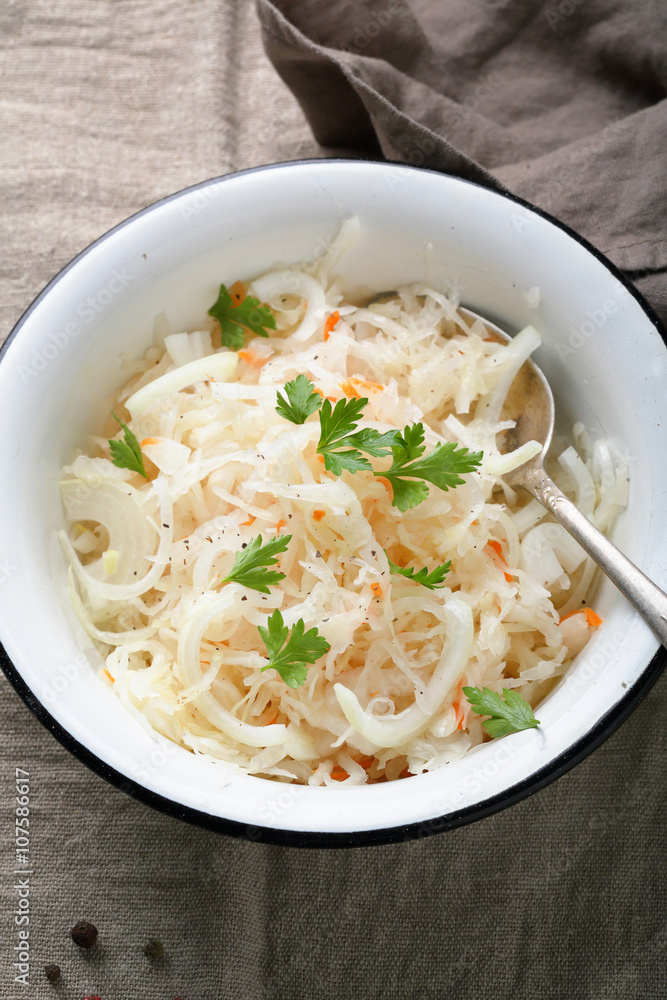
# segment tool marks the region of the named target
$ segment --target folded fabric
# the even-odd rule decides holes
[[[265,48],[276,69],[300,102],[318,142],[338,153],[366,157],[383,157],[458,175],[518,195],[556,216],[587,238],[632,278],[667,321],[667,264],[665,151],[667,147],[667,5],[661,0],[629,4],[624,0],[389,0],[257,0]]]

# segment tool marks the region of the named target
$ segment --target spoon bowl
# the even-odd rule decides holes
[[[510,486],[524,488],[543,505],[583,548],[637,610],[662,644],[667,648],[667,595],[640,570],[596,528],[560,490],[545,472],[543,464],[552,440],[555,420],[555,406],[551,389],[542,371],[529,359],[524,363],[511,384],[501,414],[501,420],[514,420],[514,427],[498,435],[499,451],[508,453],[533,440],[542,444],[541,452],[502,477]],[[512,338],[498,326],[469,309],[461,308],[460,312],[472,325],[480,321],[495,340],[510,343]]]
[[[512,383],[506,396],[500,416],[503,421],[513,420],[515,426],[498,434],[499,450],[503,453],[511,452],[531,441],[539,441],[543,446],[541,452],[514,471],[506,474],[504,478],[510,485],[517,484],[528,466],[542,463],[545,459],[552,440],[555,421],[555,402],[549,384],[541,369],[529,358],[519,370]],[[482,323],[492,339],[504,343],[511,343],[512,338],[497,325],[467,308],[459,308],[464,319]]]

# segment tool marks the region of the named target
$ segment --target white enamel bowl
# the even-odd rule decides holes
[[[611,584],[604,580],[595,604],[605,621],[563,681],[540,708],[541,727],[481,746],[457,763],[408,780],[350,789],[295,787],[231,773],[168,743],[155,741],[124,711],[111,688],[98,677],[88,640],[67,611],[52,537],[62,521],[57,482],[61,465],[103,420],[108,394],[122,382],[120,355],[139,356],[150,342],[155,314],[165,310],[174,330],[194,328],[214,300],[220,282],[253,276],[278,261],[288,263],[319,257],[346,217],[359,216],[363,238],[345,257],[340,268],[349,285],[381,290],[411,281],[458,282],[463,303],[512,331],[532,322],[545,339],[537,360],[552,383],[562,426],[582,420],[592,433],[616,440],[629,452],[631,477],[629,505],[615,527],[613,539],[656,583],[667,584],[667,450],[665,438],[667,359],[664,334],[649,308],[604,258],[570,231],[520,202],[459,179],[396,165],[341,161],[313,161],[272,166],[212,180],[149,207],[95,242],[60,273],[26,312],[6,344],[0,360],[0,455],[4,474],[0,502],[0,635],[5,673],[32,710],[72,752],[105,778],[151,805],[201,825],[257,840],[313,846],[357,845],[421,836],[484,816],[527,795],[558,776],[598,745],[629,713],[657,678],[663,662],[656,639]],[[527,291],[539,287],[540,306],[529,309]]]

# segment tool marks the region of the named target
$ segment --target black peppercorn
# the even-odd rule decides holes
[[[90,949],[96,944],[98,936],[98,932],[96,928],[93,924],[86,921],[78,921],[71,930],[71,935],[72,939],[76,945],[84,949]]]
[[[144,954],[150,959],[158,959],[163,957],[164,951],[162,943],[156,939],[150,939],[144,947]]]
[[[61,972],[60,967],[56,964],[49,964],[44,967],[44,971],[47,979],[50,982],[56,982],[60,977]]]

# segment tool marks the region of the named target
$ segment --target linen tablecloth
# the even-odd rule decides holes
[[[231,840],[160,815],[101,781],[57,744],[0,677],[3,841],[0,997],[124,1000],[312,1000],[318,998],[405,1000],[557,998],[561,1000],[659,999],[667,993],[664,862],[666,687],[658,684],[622,729],[580,766],[532,798],[477,824],[421,841],[345,851],[287,849]],[[264,162],[321,155],[299,106],[264,56],[254,7],[245,1],[127,0],[10,0],[0,11],[2,66],[0,169],[2,254],[1,330],[4,337],[41,287],[84,246],[126,216],[165,194],[214,175]],[[17,894],[14,861],[14,776],[16,767],[29,771],[31,790],[31,985],[14,982]],[[90,954],[76,950],[67,933],[77,919],[91,920],[99,928],[100,942]],[[330,146],[354,148],[354,130],[319,136]],[[472,21],[495,3],[462,1],[457,7]],[[151,962],[141,950],[149,938],[160,938],[166,955]],[[41,967],[53,961],[63,968],[59,986],[47,983]],[[359,111],[359,151],[368,154],[368,131]],[[660,264],[642,264],[649,294]],[[573,20],[590,4],[571,1]]]

